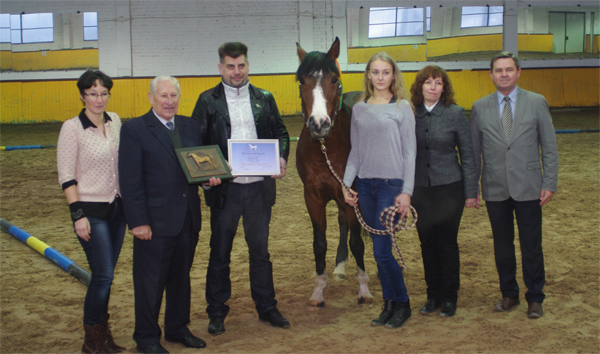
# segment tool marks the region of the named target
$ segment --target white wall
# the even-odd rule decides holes
[[[225,41],[240,41],[249,46],[248,55],[251,73],[273,73],[289,71],[297,66],[297,58],[294,58],[295,44],[298,40],[298,4],[294,2],[267,2],[217,1],[204,2],[192,1],[182,1],[174,2],[177,6],[165,6],[165,2],[141,1],[133,1],[131,8],[131,49],[133,56],[133,76],[153,76],[159,73],[177,75],[218,75],[218,47]]]
[[[424,43],[424,37],[397,38],[361,43],[360,38],[364,36],[364,24],[356,25],[368,11],[359,6],[412,6],[413,2],[401,0],[373,1],[346,0],[163,0],[75,0],[61,1],[39,0],[1,0],[0,9],[1,13],[16,13],[51,12],[65,14],[92,11],[98,12],[99,28],[99,51],[100,69],[114,77],[150,77],[161,74],[188,76],[217,75],[218,46],[227,41],[241,41],[248,45],[251,74],[293,73],[297,69],[296,42],[300,42],[304,49],[326,51],[337,35],[341,41],[341,52],[339,60],[342,69],[361,70],[355,65],[347,65],[348,39],[352,41],[351,45],[385,45],[409,42]],[[419,0],[418,6],[432,6],[432,31],[429,38],[482,33],[501,33],[502,27],[460,30],[460,6],[484,4],[478,1],[441,0],[435,1]],[[562,4],[565,0],[529,0],[535,5],[525,18],[524,3],[519,2],[519,32],[548,33],[547,9],[536,7],[545,4]],[[82,71],[64,71],[60,72],[2,73],[0,79],[9,80],[76,78]],[[600,19],[597,1],[577,1],[588,7],[587,12],[596,11],[595,29],[600,26]],[[503,0],[489,0],[489,5],[503,5]],[[358,14],[359,19],[352,17],[347,23],[347,13]],[[573,11],[579,8],[567,7]]]

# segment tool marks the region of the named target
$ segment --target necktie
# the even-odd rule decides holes
[[[174,129],[174,125],[172,121],[170,121],[166,122],[167,129],[168,127],[172,132]]]
[[[501,118],[501,122],[504,132],[506,140],[509,141],[511,133],[512,125],[512,110],[508,96],[505,96],[504,99],[505,103],[504,108],[502,112]]]

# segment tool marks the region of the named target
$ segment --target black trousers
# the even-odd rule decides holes
[[[460,286],[460,268],[459,249],[457,238],[465,201],[463,180],[441,186],[415,187],[412,200],[412,204],[418,214],[418,221],[416,225],[421,244],[425,278],[427,285],[427,298],[436,300],[438,302],[451,302],[456,303]]]
[[[539,200],[525,201],[517,201],[511,198],[504,201],[498,202],[485,201],[487,208],[493,234],[496,266],[498,271],[502,297],[519,298],[519,287],[516,280],[516,261],[514,241],[515,236],[514,217],[516,217],[522,256],[523,278],[528,290],[525,296],[527,301],[542,303],[545,297],[542,290],[545,284],[545,272],[542,245],[542,208],[539,204]]]
[[[190,322],[190,302],[191,292],[189,276],[199,236],[197,232],[193,232],[191,214],[188,210],[182,231],[176,237],[163,237],[153,234],[151,240],[141,240],[134,237],[133,264],[134,294],[135,302],[135,329],[133,338],[141,349],[160,342],[161,330],[158,321],[163,295],[166,291],[166,304],[164,320],[165,324],[165,335],[175,339],[183,338],[191,333],[186,325]]]
[[[206,290],[207,311],[209,318],[216,317],[225,317],[229,311],[229,307],[226,303],[231,295],[230,265],[233,242],[241,216],[249,252],[250,284],[252,299],[254,300],[257,312],[261,314],[276,308],[275,292],[273,282],[272,265],[268,248],[269,225],[271,216],[271,207],[267,201],[264,181],[247,184],[229,183],[227,198],[224,209],[211,208],[211,224],[210,257],[207,271]]]

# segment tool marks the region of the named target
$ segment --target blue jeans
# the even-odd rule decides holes
[[[108,306],[111,286],[114,276],[114,270],[122,247],[126,226],[121,203],[117,203],[117,207],[112,216],[108,219],[101,219],[93,217],[87,217],[89,221],[91,229],[90,238],[87,242],[77,236],[78,240],[82,246],[87,258],[91,273],[91,280],[86,295],[84,306],[84,324],[91,326],[102,323],[102,319],[108,312]]]
[[[394,205],[394,200],[402,191],[403,185],[403,181],[399,179],[363,179],[357,178],[356,183],[360,209],[364,220],[370,227],[380,230],[385,230],[381,223],[380,218],[381,212],[388,207]],[[373,244],[374,257],[376,261],[384,299],[385,301],[392,300],[396,302],[407,302],[409,299],[403,276],[402,271],[392,252],[392,241],[390,235],[376,235],[371,233]]]

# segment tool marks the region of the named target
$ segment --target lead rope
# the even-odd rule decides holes
[[[360,223],[368,232],[378,235],[391,235],[393,246],[399,259],[399,263],[402,269],[407,270],[407,268],[404,263],[401,253],[396,241],[395,233],[401,230],[407,230],[414,227],[417,221],[417,212],[411,205],[410,208],[413,218],[411,225],[406,227],[408,217],[401,218],[394,224],[394,219],[399,210],[397,206],[393,205],[383,210],[380,216],[380,220],[383,226],[386,227],[386,230],[379,230],[372,228],[366,224],[359,209],[358,204],[353,207]],[[333,175],[344,189],[349,190],[348,188],[334,170],[328,157],[327,150],[324,143],[324,139],[319,139],[321,146],[321,151],[324,156],[328,166]]]

